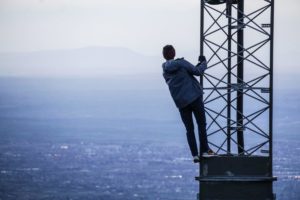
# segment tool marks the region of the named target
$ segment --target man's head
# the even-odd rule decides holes
[[[174,59],[176,53],[174,47],[171,45],[167,45],[163,47],[163,55],[166,60],[169,60]]]

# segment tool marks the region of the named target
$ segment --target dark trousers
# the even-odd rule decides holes
[[[201,154],[208,151],[209,149],[207,138],[206,127],[206,120],[204,106],[201,96],[187,106],[183,108],[179,109],[181,117],[186,129],[186,133],[188,142],[192,155],[193,156],[199,155],[198,152],[197,144],[194,131],[194,126],[192,114],[194,114],[198,127],[198,131],[200,142],[200,154]]]

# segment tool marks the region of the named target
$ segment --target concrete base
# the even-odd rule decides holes
[[[253,157],[237,156],[215,156],[217,157],[204,158],[201,160],[200,167],[200,176],[195,178],[200,182],[199,195],[199,200],[274,200],[275,196],[273,193],[273,181],[277,179],[272,175],[271,161],[269,157],[251,156]]]

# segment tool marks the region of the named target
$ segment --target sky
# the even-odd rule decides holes
[[[194,0],[76,0],[0,0],[0,52],[20,52],[35,51],[53,49],[70,49],[91,46],[112,46],[125,47],[146,55],[160,55],[162,45],[170,43],[177,47],[180,52],[199,52],[199,30],[200,0]],[[275,62],[282,66],[288,60],[290,65],[297,64],[297,57],[300,53],[299,47],[300,41],[298,38],[300,34],[299,10],[300,4],[300,0],[276,0],[275,3]]]
[[[191,46],[194,50],[198,49],[199,18],[198,15],[199,2],[195,1],[175,0],[145,0],[141,1],[137,0],[0,0],[0,24],[1,28],[0,39],[0,52],[13,51],[31,51],[47,49],[74,48],[89,46],[119,46],[126,47],[145,54],[155,54],[159,48],[166,43],[171,42],[190,50]],[[194,38],[194,40],[183,40],[183,38]],[[176,31],[179,27],[185,31]]]

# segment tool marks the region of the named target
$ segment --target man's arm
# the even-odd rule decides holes
[[[182,59],[182,64],[183,66],[190,74],[198,76],[202,75],[207,68],[207,65],[206,60],[204,60],[201,62],[200,62],[195,66],[188,62],[189,61],[183,60]]]

